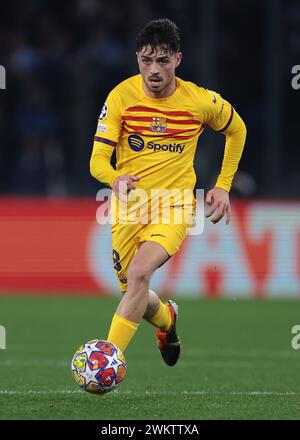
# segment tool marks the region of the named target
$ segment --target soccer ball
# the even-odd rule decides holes
[[[110,341],[94,339],[79,347],[79,348],[75,353],[72,360],[71,365],[72,374],[75,381],[80,387],[89,392],[96,394],[103,394],[113,390],[123,381],[126,374],[126,363],[125,358],[121,350]]]

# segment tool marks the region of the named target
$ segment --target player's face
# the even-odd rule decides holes
[[[139,67],[146,89],[146,91],[150,96],[159,98],[168,96],[172,94],[176,87],[175,70],[179,65],[181,61],[182,55],[180,52],[174,53],[158,47],[155,51],[152,51],[150,46],[146,46],[141,51],[137,53],[137,58]]]

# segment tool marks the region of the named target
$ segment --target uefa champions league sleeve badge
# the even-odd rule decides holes
[[[99,116],[99,120],[104,120],[106,117],[108,113],[108,107],[106,102],[105,104],[104,104]]]

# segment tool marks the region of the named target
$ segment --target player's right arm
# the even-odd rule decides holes
[[[123,192],[126,193],[135,188],[134,182],[140,179],[135,176],[123,174],[123,176],[111,166],[111,159],[114,149],[117,145],[118,140],[121,130],[121,101],[117,92],[114,89],[109,95],[101,111],[98,122],[97,129],[94,139],[93,148],[90,163],[90,169],[91,175],[101,182],[106,184],[111,187],[118,198],[119,198]]]

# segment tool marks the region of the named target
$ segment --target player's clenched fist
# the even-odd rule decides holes
[[[120,200],[124,200],[125,199],[127,194],[132,190],[136,189],[134,182],[138,181],[141,179],[139,177],[132,175],[125,174],[116,178],[113,184],[112,188],[115,194]]]

